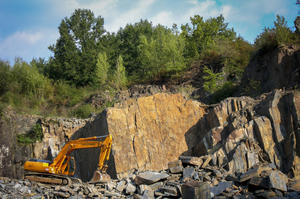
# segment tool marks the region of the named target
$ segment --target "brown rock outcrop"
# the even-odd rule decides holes
[[[81,129],[78,133],[74,135],[74,138],[85,136],[102,135],[109,133],[113,136],[113,154],[114,168],[118,176],[121,177],[131,170],[137,169],[142,170],[159,170],[168,168],[168,162],[176,160],[183,153],[189,149],[186,141],[185,134],[190,129],[202,118],[205,113],[205,109],[201,107],[201,103],[191,100],[187,100],[179,94],[166,94],[160,93],[152,96],[128,100],[114,108],[108,108],[99,118],[94,120],[88,127]],[[91,177],[91,170],[94,166],[86,165],[86,162],[93,162],[93,165],[96,165],[95,159],[87,157],[87,152],[78,152],[81,162],[79,165],[81,177],[86,180]]]

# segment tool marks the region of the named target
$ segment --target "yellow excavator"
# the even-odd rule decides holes
[[[76,166],[74,157],[71,156],[71,152],[78,149],[96,148],[100,148],[98,167],[89,183],[106,182],[110,180],[110,175],[106,174],[107,164],[110,155],[112,143],[112,138],[111,134],[106,136],[97,136],[72,140],[65,144],[61,151],[53,161],[32,159],[29,160],[24,163],[24,178],[33,181],[45,183],[66,185],[71,183],[80,181],[81,180],[72,177],[75,173]]]

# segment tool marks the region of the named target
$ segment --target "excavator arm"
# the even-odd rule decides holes
[[[66,169],[69,164],[70,159],[71,161],[70,155],[74,150],[81,149],[96,148],[100,148],[100,154],[98,164],[98,169],[96,170],[102,171],[105,162],[109,160],[110,150],[111,152],[112,139],[112,135],[107,135],[109,136],[98,136],[86,138],[81,138],[76,140],[72,140],[65,145],[57,156],[54,160],[52,164],[49,165],[49,172],[55,174],[72,175]],[[105,137],[106,137],[104,141],[98,141],[99,139]]]
[[[75,161],[73,157],[71,157],[71,153],[75,150],[81,149],[96,148],[100,148],[100,153],[98,163],[98,167],[94,174],[93,179],[89,182],[96,182],[108,180],[111,178],[106,174],[107,165],[105,164],[109,159],[112,143],[112,138],[111,134],[106,136],[97,136],[85,138],[81,138],[74,140],[72,140],[65,144],[61,151],[53,161],[52,163],[48,161],[42,160],[30,160],[25,162],[24,166],[24,170],[32,172],[45,173],[56,175],[74,176],[75,170]],[[101,138],[106,138],[102,141],[100,141]],[[71,166],[74,166],[74,168],[70,169]],[[73,161],[72,164],[69,162]]]

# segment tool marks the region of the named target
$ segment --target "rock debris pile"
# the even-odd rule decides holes
[[[300,198],[300,176],[290,179],[280,171],[275,168],[274,164],[259,164],[254,166],[245,173],[233,173],[217,166],[213,164],[211,156],[194,157],[188,156],[180,156],[178,161],[169,162],[168,169],[159,172],[149,171],[142,171],[144,172],[135,171],[127,177],[120,180],[113,180],[107,183],[96,184],[80,183],[74,183],[68,186],[43,184],[24,180],[15,180],[4,177],[0,178],[0,198],[4,199],[17,198],[28,198],[32,199],[39,198],[120,198],[148,199],[161,198],[181,198],[186,199],[201,198],[205,199],[214,198],[220,199],[231,198],[235,199],[250,198],[270,198],[293,199]]]

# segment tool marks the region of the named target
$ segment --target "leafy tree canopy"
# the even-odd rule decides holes
[[[102,41],[105,30],[103,26],[104,20],[101,16],[95,17],[92,11],[85,9],[76,9],[70,18],[63,18],[59,27],[59,32],[60,36],[55,45],[50,46],[49,49],[54,53],[54,57],[50,61],[48,72],[48,75],[52,78],[58,80],[58,79],[66,81],[77,86],[91,85],[97,81],[97,76],[95,75],[97,58],[98,53],[103,50]]]

